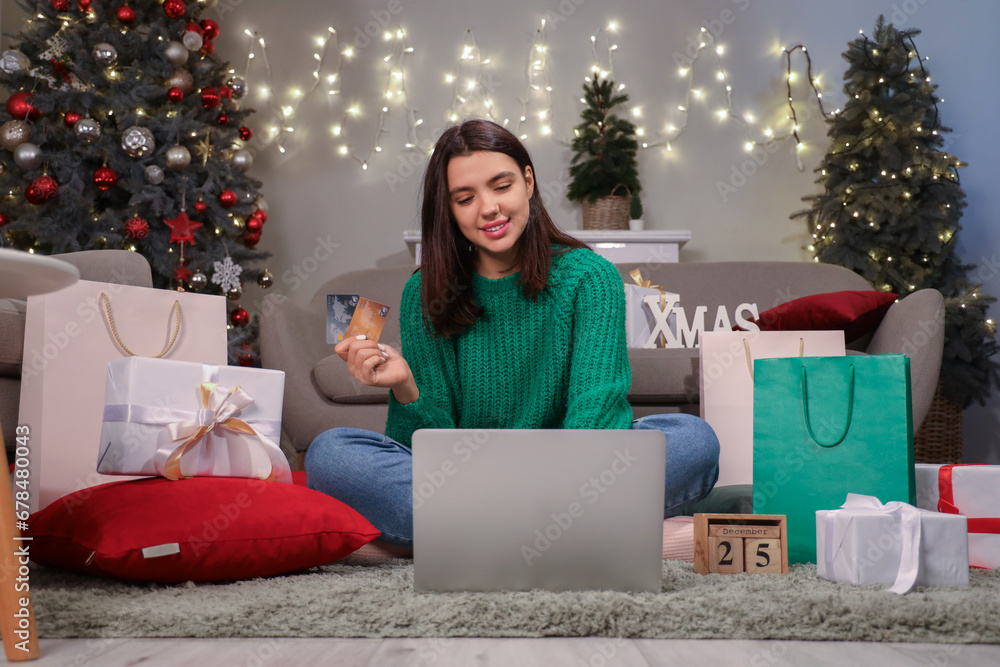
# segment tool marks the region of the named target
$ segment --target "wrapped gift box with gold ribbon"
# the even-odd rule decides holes
[[[133,357],[108,363],[103,424],[97,466],[98,473],[160,476],[174,479],[195,476],[251,477],[291,482],[291,475],[287,460],[276,443],[280,438],[284,375],[282,371]]]
[[[677,297],[678,295],[664,291],[661,286],[651,284],[651,281],[642,279],[640,269],[636,269],[629,273],[634,283],[624,283],[626,295],[626,327],[628,348],[645,348],[664,347],[665,339],[663,335],[664,323],[660,321],[666,309],[668,296]],[[666,329],[676,338],[676,316],[668,311],[665,318]],[[646,297],[656,297],[651,303],[646,301]],[[659,302],[658,312],[653,312]],[[676,304],[676,298],[672,301]]]

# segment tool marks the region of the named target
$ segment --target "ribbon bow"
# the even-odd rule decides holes
[[[652,284],[650,280],[643,280],[642,278],[641,269],[637,268],[631,271],[629,275],[638,286],[658,290],[661,294],[661,307],[665,305],[665,291],[661,286]]]
[[[275,456],[280,455],[280,449],[271,440],[235,415],[254,402],[253,397],[239,386],[231,390],[214,382],[202,382],[199,388],[202,407],[191,421],[173,422],[167,425],[172,442],[184,441],[181,445],[175,447],[169,444],[159,448],[153,461],[158,473],[171,480],[176,480],[185,476],[181,470],[181,458],[204,438],[214,432],[223,439],[241,441],[249,447],[255,439],[264,446],[272,463],[269,475],[261,479],[274,480],[276,468],[283,471],[283,466],[275,466]]]

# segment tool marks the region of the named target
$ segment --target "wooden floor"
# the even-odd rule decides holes
[[[314,639],[262,638],[258,639],[66,639],[41,641],[42,659],[26,664],[83,667],[186,665],[221,667],[304,667],[319,666],[456,667],[506,665],[521,667],[586,667],[682,665],[748,666],[752,667],[874,665],[881,667],[946,667],[969,666],[994,667],[1000,663],[1000,645],[888,644],[832,642],[725,640],[623,640],[603,638],[491,639],[460,638],[398,639]]]

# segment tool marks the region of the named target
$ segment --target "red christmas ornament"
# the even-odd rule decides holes
[[[220,114],[217,119],[218,124],[223,126],[228,125],[230,119],[228,115],[224,114]]]
[[[100,190],[105,191],[113,187],[117,181],[117,175],[113,170],[105,165],[95,170],[93,177],[93,181]]]
[[[199,34],[204,36],[204,30],[202,26],[194,22],[188,22],[185,28],[185,32],[195,32]]]
[[[124,25],[130,25],[136,20],[136,14],[134,10],[127,5],[123,5],[118,7],[115,13],[117,20]]]
[[[171,230],[170,242],[182,242],[195,243],[194,232],[201,227],[202,223],[190,219],[187,214],[183,209],[175,219],[165,219],[164,222]]]
[[[69,0],[51,0],[51,4],[54,10],[62,12],[67,10],[69,6]]]
[[[231,311],[229,315],[230,321],[235,327],[242,327],[247,325],[250,320],[250,315],[248,311],[239,305],[238,307]]]
[[[34,121],[41,117],[41,111],[32,106],[30,102],[32,95],[24,91],[20,91],[11,95],[8,99],[6,106],[8,113],[17,120],[26,120]]]
[[[228,86],[220,86],[220,92],[222,96],[231,101],[233,93],[232,89]]]
[[[235,192],[228,189],[223,189],[219,195],[219,201],[221,205],[228,208],[231,207],[237,203],[237,196]]]
[[[255,359],[253,352],[247,349],[239,351],[237,358],[238,364],[244,367],[249,367],[254,365]]]
[[[10,221],[9,217],[4,213],[0,211],[0,227],[7,225]]]
[[[258,217],[263,221],[261,222],[266,223],[267,219],[267,214],[264,210],[260,209],[257,209],[254,214],[254,215]]]
[[[183,100],[184,96],[184,92],[180,88],[174,87],[169,89],[167,94],[168,98],[172,102],[177,103]]]
[[[221,100],[221,95],[218,89],[211,87],[202,89],[201,94],[202,103],[204,108],[213,108],[219,105]]]
[[[253,133],[251,129],[246,126],[239,128],[239,132],[240,138],[244,141],[250,141],[253,135]]]
[[[193,206],[194,210],[198,213],[203,213],[207,210],[208,206],[206,202],[205,203],[200,197],[199,200],[195,202]]]
[[[67,111],[64,116],[64,122],[67,126],[71,127],[75,126],[76,122],[80,120],[83,116],[81,114],[71,111]]]
[[[174,270],[176,280],[181,283],[186,282],[189,278],[191,274],[191,270],[182,264],[181,266]],[[178,291],[184,291],[182,287],[178,286]]]
[[[77,6],[81,11],[86,12],[90,10],[92,4],[92,0],[77,0]]]
[[[220,33],[219,25],[214,20],[205,18],[200,22],[200,26],[203,30],[204,36],[211,40],[216,39]]]
[[[244,244],[250,247],[256,246],[259,242],[261,235],[258,231],[258,233],[247,232],[244,236]]]
[[[148,237],[149,231],[149,223],[145,220],[139,217],[133,217],[126,222],[125,228],[125,232],[128,237],[135,240],[142,240]]]
[[[263,225],[263,221],[258,217],[253,217],[253,216],[246,221],[245,226],[247,232],[259,234],[261,232]]]
[[[25,197],[30,203],[37,204],[41,204],[57,196],[58,192],[58,184],[53,178],[44,174],[35,179],[25,190]]]
[[[180,18],[185,14],[186,10],[185,3],[181,0],[165,0],[163,4],[164,11],[170,18]]]
[[[205,39],[201,51],[207,55],[211,55],[214,51],[214,42],[209,39]]]

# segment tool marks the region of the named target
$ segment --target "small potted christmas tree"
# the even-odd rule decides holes
[[[615,114],[614,109],[628,101],[628,95],[615,91],[614,81],[601,79],[596,75],[584,85],[586,107],[581,114],[582,122],[575,129],[575,137],[572,143],[573,157],[570,169],[571,182],[566,196],[571,200],[583,202],[583,229],[628,229],[630,218],[640,218],[642,209],[639,193],[641,189],[638,176],[636,128],[632,122]]]

